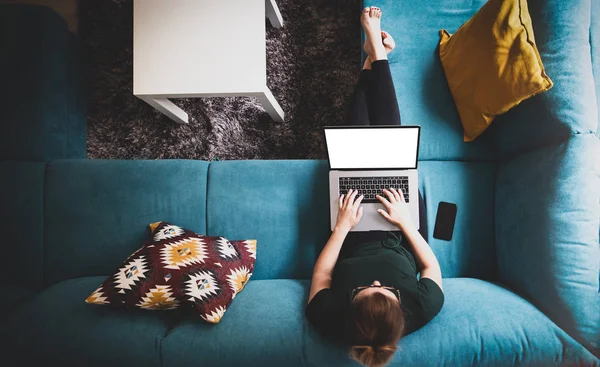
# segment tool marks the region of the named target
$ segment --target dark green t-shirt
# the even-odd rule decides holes
[[[343,247],[333,273],[331,288],[324,289],[317,293],[306,308],[306,315],[309,321],[319,332],[340,342],[345,342],[344,335],[346,320],[351,303],[351,292],[357,287],[370,285],[376,280],[385,286],[390,286],[400,290],[401,298],[401,306],[405,312],[406,325],[404,336],[422,327],[440,311],[444,302],[444,295],[439,286],[432,280],[427,278],[417,279],[418,272],[414,257],[408,248],[391,233],[380,235],[378,240],[361,243],[344,243]]]

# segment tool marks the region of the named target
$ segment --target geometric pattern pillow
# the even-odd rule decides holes
[[[105,280],[102,285],[86,299],[86,303],[109,305],[124,308],[139,308],[147,310],[169,310],[181,308],[192,308],[207,322],[218,323],[236,295],[240,292],[251,277],[256,260],[256,240],[229,241],[223,237],[211,237],[197,234],[193,232],[165,222],[158,222],[150,225],[152,239],[127,258],[114,274]]]

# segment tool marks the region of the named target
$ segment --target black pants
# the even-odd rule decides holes
[[[362,70],[352,95],[349,103],[346,121],[346,125],[401,125],[400,116],[396,94],[389,66],[388,60],[379,60],[372,63],[371,70]]]
[[[401,122],[397,98],[389,66],[388,60],[379,60],[372,63],[371,70],[362,70],[349,102],[346,121],[346,125],[401,125]],[[400,231],[389,232],[385,231],[372,231],[368,232],[351,232],[346,239],[346,243],[354,245],[377,240],[398,239],[402,242],[402,235]],[[421,225],[420,232],[427,241],[427,230],[424,200],[419,192],[420,221]]]

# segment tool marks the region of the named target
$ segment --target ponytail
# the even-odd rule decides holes
[[[353,346],[351,349],[351,357],[360,363],[365,366],[372,367],[380,367],[386,365],[389,360],[390,360],[397,349],[396,345],[372,346],[369,345],[365,346],[359,345],[361,346]]]

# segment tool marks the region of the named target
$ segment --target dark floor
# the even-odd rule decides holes
[[[219,98],[174,100],[191,116],[189,125],[178,125],[132,95],[132,0],[86,0],[79,3],[79,32],[86,58],[88,82],[88,158],[155,159],[159,158],[214,159],[326,159],[322,126],[342,124],[348,96],[360,70],[360,0],[279,0],[278,4],[285,22],[284,29],[275,29],[267,25],[267,65],[268,84],[286,114],[285,123],[276,123],[264,112],[256,100],[248,98]]]

